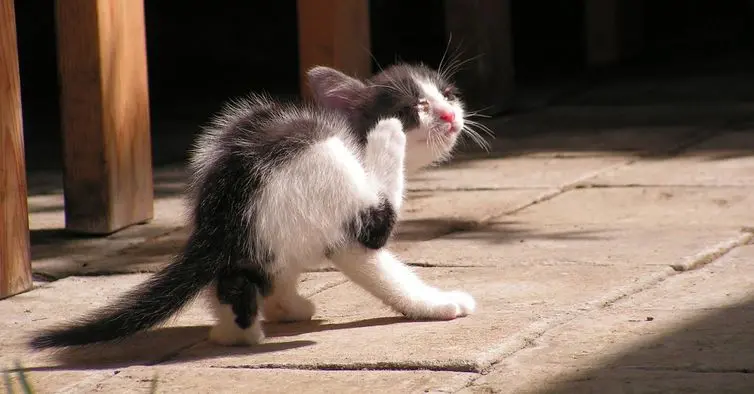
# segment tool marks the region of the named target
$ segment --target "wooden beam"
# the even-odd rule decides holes
[[[29,233],[26,176],[25,170],[18,56],[14,4],[14,0],[0,0],[0,299],[31,289],[32,283],[29,242]]]
[[[153,216],[153,195],[149,108],[143,0],[57,0],[56,5],[58,62],[61,84],[61,113],[63,140],[66,228],[73,231],[94,234],[108,234],[128,226],[150,220]]]
[[[455,80],[463,92],[470,110],[480,110],[484,109],[483,113],[494,115],[509,109],[513,103],[515,84],[514,77],[513,48],[510,0],[445,0],[446,30],[451,39],[448,57],[456,50],[462,50],[461,61],[469,60],[455,76]]]
[[[305,75],[306,71],[316,65],[323,65],[333,67],[350,75],[358,77],[367,77],[371,75],[369,0],[297,0],[298,29],[299,33],[299,58],[301,94],[306,97],[311,97]]]
[[[643,0],[584,0],[584,38],[586,42],[586,63],[590,66],[601,66],[615,63],[623,59],[634,55],[642,49],[643,39]]]

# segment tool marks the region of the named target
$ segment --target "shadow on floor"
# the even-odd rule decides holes
[[[722,308],[699,310],[696,316],[685,319],[684,324],[668,332],[658,332],[652,329],[638,330],[648,340],[636,335],[632,338],[621,338],[621,340],[633,340],[633,345],[620,354],[600,359],[596,367],[585,369],[570,375],[556,377],[555,382],[541,392],[552,393],[661,393],[691,392],[700,393],[740,393],[751,392],[754,387],[754,354],[751,350],[754,343],[754,298],[745,302]],[[659,323],[655,320],[634,323],[650,326]]]
[[[190,326],[157,328],[152,330],[138,333],[133,336],[114,343],[95,344],[82,347],[61,349],[52,353],[54,359],[59,365],[48,367],[28,367],[27,371],[84,370],[106,368],[123,368],[135,365],[170,364],[201,360],[208,360],[224,357],[243,356],[284,351],[296,348],[314,345],[315,341],[295,339],[299,335],[315,332],[401,324],[412,324],[414,321],[399,317],[380,317],[341,323],[327,323],[321,320],[291,323],[264,323],[265,337],[270,338],[263,343],[252,346],[224,346],[212,344],[206,340],[210,326]],[[154,349],[161,349],[159,358],[155,358]],[[168,353],[164,349],[172,349]]]

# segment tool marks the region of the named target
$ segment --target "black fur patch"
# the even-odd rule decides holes
[[[360,227],[356,229],[356,239],[367,248],[376,250],[382,248],[387,242],[392,232],[396,222],[396,214],[393,207],[387,200],[383,199],[379,205],[363,210],[359,215]]]
[[[362,144],[366,143],[368,133],[381,119],[393,117],[398,118],[407,130],[419,127],[419,114],[416,106],[423,95],[423,91],[416,83],[415,76],[424,79],[435,85],[442,92],[448,91],[450,99],[457,100],[458,91],[452,83],[446,80],[437,72],[423,65],[398,64],[390,67],[366,81],[367,88],[354,105],[355,113],[351,118],[357,138]]]
[[[234,269],[219,275],[216,283],[217,297],[221,304],[230,305],[236,317],[235,321],[238,326],[243,329],[250,327],[255,319],[258,312],[258,303],[257,294],[264,296],[270,292],[270,282],[268,278],[257,270],[249,269]]]

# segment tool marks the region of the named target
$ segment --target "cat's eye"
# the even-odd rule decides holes
[[[442,93],[444,97],[448,100],[454,100],[457,98],[456,94],[453,90],[451,87],[444,89]]]
[[[425,99],[420,99],[417,105],[417,109],[420,111],[425,112],[429,112],[430,108],[430,106],[429,102]]]

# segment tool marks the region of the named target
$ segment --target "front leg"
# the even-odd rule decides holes
[[[428,285],[421,280],[410,268],[399,261],[385,249],[374,250],[358,244],[343,250],[332,256],[332,261],[341,271],[354,282],[369,292],[391,308],[411,319],[423,319],[448,320],[465,316],[472,313],[475,308],[475,302],[471,295],[460,291],[444,291]]]
[[[394,210],[398,212],[402,204],[404,189],[404,170],[406,138],[401,122],[395,118],[381,120],[369,133],[365,149],[364,162],[366,172],[373,177],[379,191],[385,195]]]

